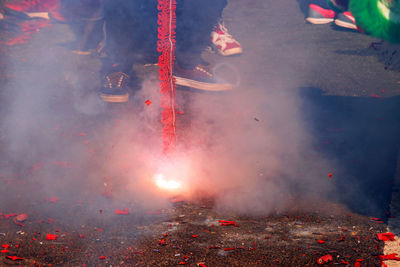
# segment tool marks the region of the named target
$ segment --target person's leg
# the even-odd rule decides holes
[[[111,0],[106,2],[105,6],[106,42],[104,51],[106,55],[102,60],[101,77],[104,81],[101,97],[106,101],[111,102],[123,102],[127,101],[129,96],[128,89],[140,89],[140,84],[132,68],[134,63],[139,62],[143,63],[148,61],[150,57],[156,55],[157,27],[157,0]]]
[[[188,69],[192,68],[201,63],[202,63],[201,54],[209,44],[210,38],[210,34],[220,18],[223,10],[227,4],[227,0],[204,0],[200,1],[196,0],[178,0],[176,14],[177,18],[176,29],[176,59],[180,67]]]
[[[209,45],[211,32],[221,17],[223,9],[227,4],[226,0],[178,0],[176,14],[177,19],[176,38],[176,51],[175,74],[176,84],[182,86],[190,87],[203,90],[210,90],[214,91],[231,89],[232,85],[225,83],[216,83],[212,72],[210,68],[206,66],[201,66],[205,63],[201,56],[205,48]]]
[[[105,2],[104,13],[105,24],[107,38],[104,51],[106,56],[101,58],[102,65],[100,72],[100,79],[102,80],[103,84],[100,95],[105,102],[126,102],[129,98],[129,94],[128,90],[131,85],[131,81],[134,80],[135,75],[132,69],[134,58],[133,48],[134,46],[132,35],[134,31],[133,18],[136,10],[135,9],[134,1],[114,0]]]

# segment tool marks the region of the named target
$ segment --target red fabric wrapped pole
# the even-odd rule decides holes
[[[157,51],[162,54],[159,57],[159,68],[160,90],[162,95],[161,100],[161,106],[163,109],[162,114],[163,132],[162,130],[163,142],[163,151],[166,153],[174,149],[176,144],[176,94],[175,92],[176,88],[175,81],[173,77],[174,62],[175,56],[175,39],[176,17],[175,13],[176,7],[176,0],[158,0],[158,34]]]

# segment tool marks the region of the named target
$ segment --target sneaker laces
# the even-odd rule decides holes
[[[217,28],[215,31],[218,35],[218,38],[216,38],[215,42],[219,43],[221,42],[226,43],[230,43],[234,42],[235,43],[237,42],[233,37],[228,31],[223,22],[222,23],[218,23]],[[219,32],[219,31],[223,33],[221,35]]]
[[[127,86],[129,79],[129,75],[125,74],[127,73],[119,72],[115,72],[113,73],[112,73],[105,75],[104,80],[104,87],[109,88],[122,88]]]

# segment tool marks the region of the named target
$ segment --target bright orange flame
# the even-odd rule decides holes
[[[158,188],[171,191],[174,191],[182,188],[182,185],[180,181],[174,180],[171,179],[167,180],[164,175],[160,173],[155,175],[155,182]]]

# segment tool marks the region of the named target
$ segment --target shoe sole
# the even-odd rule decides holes
[[[228,91],[233,89],[233,86],[230,84],[214,84],[196,81],[194,80],[174,76],[177,85],[188,87],[201,90],[210,91]]]
[[[129,98],[129,93],[127,93],[123,95],[112,95],[101,93],[100,92],[100,97],[104,100],[102,101],[113,103],[121,103],[128,102]]]
[[[335,20],[332,18],[314,18],[308,17],[310,18],[306,18],[306,22],[307,21],[312,24],[327,24],[332,22]]]
[[[355,24],[346,22],[341,20],[335,20],[335,24],[338,26],[350,29],[357,30],[358,30],[357,26]]]
[[[225,56],[230,56],[240,54],[243,52],[242,48],[238,47],[239,48],[233,48],[228,50],[224,52],[225,51],[219,50],[217,47],[216,49],[220,55]]]

